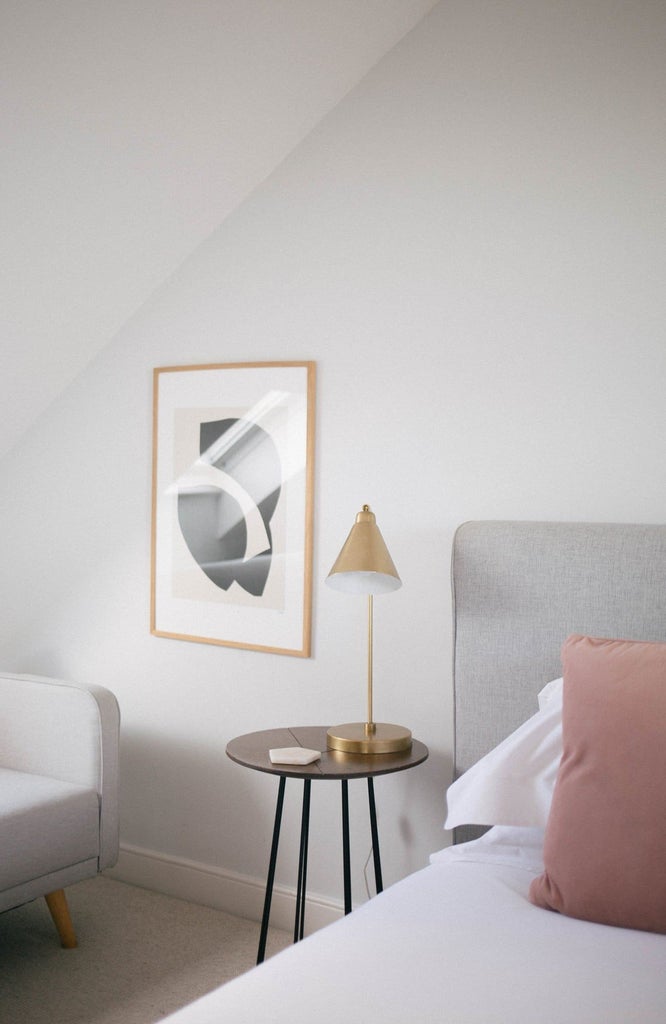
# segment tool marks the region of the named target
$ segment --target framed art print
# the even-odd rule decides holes
[[[158,636],[308,657],[310,653],[311,611],[315,365],[312,361],[164,367],[154,370],[151,632]]]

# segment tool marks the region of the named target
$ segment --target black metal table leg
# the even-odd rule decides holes
[[[344,894],[344,911],[345,915],[350,913],[352,909],[351,880],[351,867],[350,844],[348,788],[348,781],[344,778],[341,782],[342,790],[342,819],[343,841],[343,872]]]
[[[376,889],[376,893],[383,892],[383,886],[380,854],[375,800],[373,778],[369,776],[367,780],[368,785],[369,809],[372,843]]]
[[[304,929],[307,875],[308,842],[309,824],[311,780],[307,777],[304,781],[301,827],[300,845],[294,934],[294,943],[304,938]]]
[[[270,914],[270,910],[276,865],[286,780],[286,776],[280,776],[272,842],[261,927],[257,959],[257,964],[263,962],[265,955],[266,944]]]

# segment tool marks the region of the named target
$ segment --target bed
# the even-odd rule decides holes
[[[455,829],[455,844],[433,853],[430,863],[343,918],[168,1018],[172,1024],[244,1024],[351,1020],[460,1024],[523,1022],[589,1024],[663,1021],[666,1002],[666,809],[664,799],[666,719],[666,674],[666,525],[481,522],[460,526],[453,544],[455,743],[455,784],[449,789],[447,826]],[[612,924],[581,918],[576,887],[560,869],[557,853],[574,854],[574,867],[586,862],[586,844],[598,835],[590,824],[607,795],[606,778],[612,781],[611,843],[606,835],[601,853],[594,847],[593,882],[604,875],[606,850],[616,842],[636,853],[637,870],[624,864],[622,877],[611,876]],[[585,773],[590,742],[581,756],[576,732],[589,723],[606,757],[592,806]],[[627,667],[637,661],[646,689],[613,717],[615,694],[627,700]],[[598,701],[590,716],[575,703],[581,693]],[[600,714],[598,679],[607,686]],[[636,708],[646,717],[626,728]],[[639,903],[646,918],[630,917]],[[572,903],[552,906],[561,895]],[[631,926],[618,924],[628,912]]]

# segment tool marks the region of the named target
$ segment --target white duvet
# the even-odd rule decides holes
[[[666,1020],[666,936],[580,922],[535,907],[526,899],[530,880],[542,870],[540,829],[497,828],[478,841],[440,851],[431,858],[431,865],[386,890],[338,922],[322,930],[168,1018],[169,1024],[297,1024],[311,1021],[380,1024],[652,1024]]]

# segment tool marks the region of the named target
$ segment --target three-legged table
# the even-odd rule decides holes
[[[414,740],[409,751],[386,754],[352,754],[326,748],[326,727],[308,726],[303,727],[259,731],[238,737],[229,742],[225,752],[235,762],[249,768],[279,776],[278,792],[258,952],[257,963],[264,961],[286,783],[286,778],[299,778],[303,780],[301,827],[294,936],[295,942],[303,937],[304,930],[311,787],[312,780],[340,780],[342,793],[342,834],[344,913],[352,910],[348,785],[349,779],[367,779],[370,822],[376,890],[381,893],[383,886],[373,780],[375,776],[404,771],[425,761],[429,751],[424,744]],[[271,763],[269,749],[296,746],[322,751],[321,759],[305,766]]]

